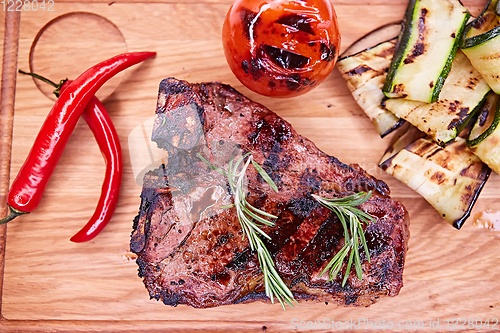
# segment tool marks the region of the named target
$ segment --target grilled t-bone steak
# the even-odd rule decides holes
[[[159,147],[168,151],[168,162],[145,175],[139,213],[134,222],[130,248],[136,254],[139,272],[151,297],[170,305],[186,304],[201,308],[265,299],[263,277],[256,254],[251,251],[248,241],[243,235],[234,207],[223,207],[232,203],[232,196],[228,189],[227,178],[211,169],[197,154],[202,155],[216,167],[227,168],[231,155],[251,153],[254,160],[264,168],[279,188],[279,192],[274,192],[253,167],[247,170],[247,200],[257,208],[277,216],[275,227],[262,228],[273,240],[264,242],[273,257],[278,272],[297,300],[306,299],[336,302],[345,305],[370,305],[384,295],[395,296],[400,290],[409,234],[407,213],[402,204],[390,198],[387,184],[369,175],[357,165],[347,165],[319,150],[312,142],[296,133],[289,123],[263,106],[248,99],[229,86],[217,83],[192,84],[172,78],[161,81],[152,138]],[[342,281],[346,262],[334,281],[328,282],[328,273],[319,276],[330,260],[344,244],[343,228],[337,216],[314,199],[311,194],[332,198],[369,190],[373,191],[371,198],[359,207],[377,219],[365,229],[371,263],[360,249],[364,280],[358,280],[354,268],[343,288]]]

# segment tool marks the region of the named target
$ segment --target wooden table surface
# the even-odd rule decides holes
[[[104,173],[104,163],[91,133],[84,122],[79,123],[50,182],[39,208],[32,214],[20,217],[0,229],[0,250],[2,283],[0,331],[116,331],[123,332],[152,331],[291,331],[313,325],[321,332],[326,323],[355,322],[354,328],[371,331],[375,328],[398,331],[412,331],[416,327],[441,331],[467,328],[488,330],[484,325],[488,318],[491,331],[495,318],[500,319],[500,233],[476,226],[475,220],[482,211],[500,212],[500,175],[492,174],[464,227],[459,232],[449,225],[417,194],[383,172],[376,166],[392,137],[381,139],[355,102],[336,69],[318,88],[303,96],[289,99],[276,99],[260,96],[243,87],[232,74],[225,60],[221,43],[221,26],[231,0],[173,0],[144,2],[138,1],[56,1],[50,10],[25,10],[21,12],[18,39],[12,40],[11,36],[16,36],[16,27],[6,11],[1,12],[0,37],[4,63],[1,120],[1,158],[0,199],[3,210],[9,181],[16,175],[46,114],[53,104],[46,87],[39,88],[29,76],[14,76],[17,56],[17,67],[26,70],[32,68],[50,75],[53,80],[74,76],[88,67],[85,61],[96,62],[122,50],[156,50],[156,57],[128,70],[100,94],[118,130],[122,144],[125,165],[123,186],[119,203],[113,219],[101,234],[90,243],[74,244],[68,240],[91,216],[98,198]],[[132,221],[139,208],[141,187],[135,181],[130,159],[128,138],[133,129],[154,115],[159,81],[170,76],[194,82],[219,81],[230,84],[251,98],[262,103],[290,122],[298,133],[311,139],[321,149],[347,163],[358,163],[370,173],[388,183],[393,196],[407,207],[411,220],[411,235],[404,274],[404,285],[398,297],[385,298],[368,308],[345,308],[331,304],[307,302],[283,311],[280,305],[259,302],[201,310],[183,306],[171,307],[150,299],[137,272],[137,266],[129,249]],[[342,35],[342,49],[377,26],[402,19],[407,0],[332,0],[337,13]],[[485,4],[486,0],[464,0],[464,4],[476,16]],[[451,327],[453,319],[472,319],[466,325]],[[12,140],[10,134],[10,110],[14,111]]]

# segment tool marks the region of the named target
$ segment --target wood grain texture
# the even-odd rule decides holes
[[[364,319],[374,322],[417,323],[440,320],[439,331],[446,331],[445,318],[472,318],[485,320],[500,317],[500,233],[473,226],[474,216],[486,210],[500,210],[500,175],[493,174],[481,194],[470,219],[460,232],[451,227],[418,195],[379,169],[377,165],[391,138],[380,139],[367,118],[353,100],[337,69],[318,88],[303,96],[289,99],[276,99],[260,96],[243,87],[231,73],[225,61],[220,38],[222,23],[231,0],[182,0],[178,1],[100,1],[90,2],[56,1],[53,12],[22,12],[18,58],[19,68],[30,69],[29,54],[33,40],[43,26],[58,16],[72,12],[91,12],[106,18],[118,27],[125,40],[128,50],[156,50],[158,56],[126,71],[117,88],[104,102],[115,124],[122,143],[125,164],[124,179],[120,201],[112,221],[98,237],[89,243],[75,244],[68,240],[90,217],[97,201],[104,172],[104,163],[91,133],[84,122],[79,123],[50,182],[43,200],[36,211],[9,224],[5,263],[0,330],[10,332],[73,331],[118,332],[189,331],[292,331],[298,322],[346,321]],[[154,115],[159,81],[170,76],[195,82],[218,81],[230,84],[249,97],[267,106],[291,123],[298,132],[315,142],[319,148],[347,163],[358,163],[370,173],[388,183],[393,196],[407,207],[411,220],[411,237],[404,275],[404,286],[399,296],[383,299],[369,308],[345,308],[323,303],[303,303],[284,312],[280,306],[260,302],[201,310],[180,306],[172,308],[150,299],[137,273],[137,267],[129,250],[129,240],[133,219],[139,208],[141,187],[135,182],[130,162],[128,136],[133,129]],[[53,101],[39,91],[31,78],[20,75],[17,79],[10,179],[20,168]],[[374,28],[402,18],[407,2],[402,0],[346,1],[333,1],[338,16],[342,35],[342,49]],[[54,63],[64,73],[63,59],[73,56],[62,37],[59,44],[54,45]],[[486,1],[469,0],[462,2],[477,14]],[[106,41],[87,44],[89,52],[98,54]],[[361,331],[374,331],[359,325]],[[81,64],[72,63],[71,70]]]

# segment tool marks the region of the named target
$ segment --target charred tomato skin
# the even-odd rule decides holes
[[[314,88],[328,76],[334,67],[338,57],[341,39],[336,15],[330,0],[236,0],[228,11],[223,27],[223,43],[226,59],[233,73],[248,89],[263,95],[277,97],[291,97],[303,94]]]

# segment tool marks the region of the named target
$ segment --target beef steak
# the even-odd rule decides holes
[[[387,184],[369,175],[357,165],[347,165],[321,151],[310,141],[296,133],[289,123],[263,106],[248,99],[229,86],[217,83],[192,84],[172,78],[161,81],[152,138],[158,146],[168,152],[168,161],[156,170],[149,171],[144,178],[140,210],[134,221],[130,248],[136,254],[139,272],[151,297],[170,305],[185,304],[201,308],[265,299],[263,277],[256,254],[251,251],[247,238],[243,234],[234,208],[222,207],[232,203],[232,197],[225,177],[214,171],[198,157],[198,153],[218,167],[226,168],[231,156],[250,152],[254,160],[264,168],[280,189],[275,193],[252,167],[247,172],[247,200],[254,206],[278,217],[275,226],[262,228],[272,239],[264,242],[273,257],[277,270],[296,298],[336,302],[345,305],[371,305],[382,295],[396,296],[402,287],[402,276],[409,235],[407,213],[402,204],[390,198]],[[346,284],[341,286],[346,263],[334,281],[328,283],[328,274],[320,275],[325,266],[344,244],[343,228],[336,215],[313,199],[312,194],[332,198],[372,190],[372,197],[359,208],[375,217],[377,223],[371,223],[365,230],[371,261],[361,252],[363,280],[358,279],[353,268]]]

